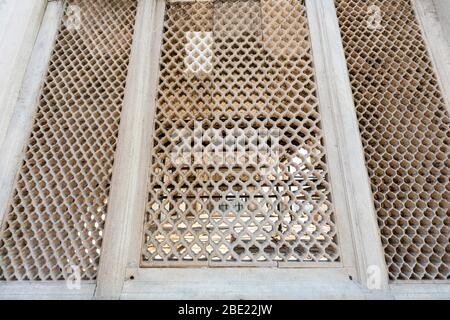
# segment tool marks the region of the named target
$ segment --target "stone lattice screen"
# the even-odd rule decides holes
[[[311,263],[332,263],[340,260],[337,242],[337,229],[331,195],[315,81],[307,18],[304,6],[301,1],[281,0],[229,0],[191,3],[169,3],[166,8],[160,67],[160,76],[145,220],[142,266],[232,265],[254,265],[258,266]],[[254,161],[242,160],[237,146],[241,146],[246,157],[254,151],[265,156]],[[255,137],[257,131],[258,137],[271,136],[265,150]]]
[[[450,213],[450,148],[450,119],[410,0],[336,0],[338,14],[366,159],[371,182],[385,256],[391,280],[450,280],[450,275]],[[370,18],[376,10],[368,5],[376,5],[382,13],[379,27]]]
[[[57,37],[31,132],[0,236],[0,280],[64,280],[78,267],[83,280],[95,279],[100,255],[103,229],[107,210],[111,176],[133,33],[137,2],[133,0],[69,0]]]

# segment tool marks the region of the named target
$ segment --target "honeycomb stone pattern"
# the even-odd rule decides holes
[[[340,261],[336,225],[332,203],[316,89],[306,13],[301,1],[275,0],[230,1],[170,3],[166,8],[160,67],[160,77],[148,190],[148,200],[145,218],[145,235],[141,266],[278,266],[311,263],[331,263]],[[193,133],[197,122],[205,132],[212,129],[225,133],[241,130],[243,136],[254,130],[279,130],[279,144],[271,147],[277,150],[277,165],[271,170],[264,161],[227,163],[207,162],[179,163],[170,158],[178,141],[174,137],[177,130],[186,129]],[[212,36],[212,46],[202,46],[203,53],[212,52],[210,72],[186,72],[186,62],[191,33]],[[203,151],[220,148],[211,141],[202,143]]]
[[[91,280],[96,278],[109,195],[111,175],[117,139],[136,11],[136,1],[124,0],[69,0],[56,40],[49,67],[41,93],[39,105],[20,169],[11,202],[1,230],[0,245],[0,280],[65,280],[78,269],[82,280]],[[77,18],[70,20],[75,12],[79,12],[81,20],[77,30]]]
[[[336,0],[337,11],[345,49],[359,124],[369,173],[385,257],[391,280],[450,280],[450,250],[450,212],[450,158],[449,145],[450,119],[422,36],[417,22],[412,4],[409,0],[372,0],[367,2],[354,0]],[[382,14],[381,28],[375,31],[367,28],[369,5],[379,6]]]

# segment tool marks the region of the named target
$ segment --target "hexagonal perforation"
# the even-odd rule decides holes
[[[0,280],[66,280],[75,267],[79,268],[81,279],[91,280],[96,278],[101,246],[102,236],[108,201],[111,177],[133,33],[137,2],[133,0],[69,0],[57,37],[49,68],[42,91],[31,134],[19,172],[12,199],[1,230],[0,245]],[[74,8],[79,8],[79,28],[74,24],[69,26],[66,22],[74,12]]]
[[[320,120],[306,13],[301,1],[281,0],[222,0],[224,1],[169,3],[166,10],[162,48],[160,77],[149,182],[142,261],[142,266],[215,265],[239,266],[254,265],[259,266],[316,262],[327,263],[340,261],[336,227]],[[187,129],[194,133],[196,122],[206,131],[214,129],[224,132],[234,132],[239,129],[246,135],[252,129],[280,129],[279,164],[277,173],[263,175],[266,164],[180,164],[170,158],[177,142],[173,138],[176,130]],[[208,68],[197,67],[196,72],[185,64],[203,55],[209,57],[212,51],[212,57],[203,60],[203,65],[213,64]],[[193,35],[198,36],[196,53],[191,44]],[[202,147],[214,149],[212,141]],[[201,46],[212,37],[212,44]],[[185,139],[184,145],[191,145],[190,141]]]
[[[372,0],[367,2],[356,0],[336,0],[338,15],[365,154],[373,192],[383,246],[391,280],[450,280],[450,275],[450,214],[450,148],[450,119],[410,0]],[[372,30],[368,26],[370,4],[379,7],[382,15],[380,28]]]

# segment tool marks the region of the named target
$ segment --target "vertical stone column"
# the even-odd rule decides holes
[[[159,55],[162,30],[162,21],[165,5],[165,0],[139,0],[133,44],[132,48],[122,113],[118,143],[111,185],[110,202],[106,221],[95,298],[100,299],[119,299],[126,278],[127,268],[138,269],[139,257],[137,250],[140,245],[145,207],[145,189],[150,151],[151,124],[155,106],[155,99],[158,74]]]
[[[47,0],[0,0],[0,68],[1,72],[0,83],[0,147],[1,147],[5,137],[21,87],[25,72],[39,29],[44,13],[47,4]]]

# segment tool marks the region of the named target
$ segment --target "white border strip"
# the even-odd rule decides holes
[[[126,280],[121,299],[182,300],[188,299],[197,300],[203,299],[208,300],[284,300],[337,299],[341,300],[380,299],[450,299],[450,284],[430,285],[416,284],[391,286],[383,290],[369,290],[354,280],[349,279],[346,273],[341,270],[309,269],[298,270],[294,269],[260,268],[247,268],[237,269],[233,268],[213,269],[184,268],[176,269],[140,269],[135,280]]]
[[[89,300],[93,298],[95,287],[95,282],[91,282],[83,281],[79,287],[72,290],[68,289],[65,281],[46,282],[24,281],[18,282],[0,282],[0,300]]]

